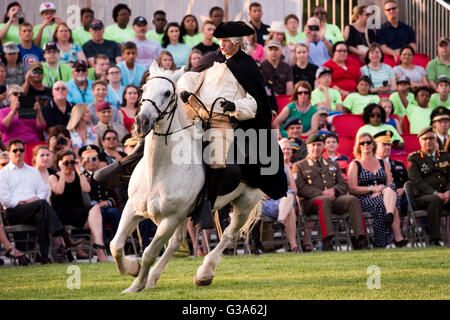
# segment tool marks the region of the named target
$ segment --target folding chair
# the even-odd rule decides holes
[[[261,227],[261,234],[262,240],[261,242],[263,246],[282,246],[285,250],[287,253],[289,249],[289,242],[286,235],[285,230],[275,231],[272,234],[272,227],[273,223],[277,221],[277,220],[271,217],[266,216],[262,216],[261,219],[262,220]],[[270,240],[264,240],[264,239],[267,234]],[[266,223],[269,227],[270,228],[265,228],[264,226]],[[268,229],[269,231],[266,230]]]
[[[418,246],[424,246],[429,245],[429,240],[424,231],[423,226],[419,227],[417,223],[417,219],[427,217],[427,210],[416,210],[413,205],[412,198],[414,194],[412,181],[407,181],[404,186],[406,196],[408,204],[408,217],[407,236],[411,243],[413,247],[417,245]]]

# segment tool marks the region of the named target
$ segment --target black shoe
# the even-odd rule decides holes
[[[42,265],[50,264],[53,262],[47,257],[42,257],[40,263]]]
[[[385,219],[386,225],[387,228],[391,228],[394,220],[394,217],[392,213],[388,213],[386,216],[386,221]]]
[[[285,229],[285,225],[280,221],[276,220],[278,221],[275,221],[272,225],[272,229],[275,231],[283,231]]]
[[[258,255],[259,255],[263,254],[263,250],[260,248],[256,248],[252,250],[251,249],[251,254]]]
[[[77,239],[79,240],[74,241],[70,238],[70,234],[65,230],[63,230],[61,234],[62,238],[63,237],[66,247],[75,247],[81,244],[83,240],[81,239]]]
[[[396,245],[396,248],[406,247],[408,243],[408,240],[404,239],[399,241],[398,242],[394,240],[394,242],[393,240],[395,247]]]
[[[440,241],[438,240],[431,240],[430,245],[431,246],[441,247]]]
[[[362,250],[369,249],[368,242],[366,236],[360,235],[357,240],[354,249],[357,250]]]
[[[323,239],[322,244],[322,251],[334,251],[334,248],[332,242],[332,237],[328,237],[325,239]]]

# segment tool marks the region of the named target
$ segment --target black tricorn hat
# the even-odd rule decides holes
[[[231,21],[227,22],[222,22],[216,29],[212,35],[216,38],[222,38],[239,37],[251,35],[255,33],[255,30],[246,23],[242,21]]]

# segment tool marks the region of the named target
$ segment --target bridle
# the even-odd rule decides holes
[[[146,102],[150,102],[157,111],[158,112],[158,116],[155,121],[150,131],[154,129],[154,136],[165,137],[165,141],[167,146],[167,137],[173,134],[184,130],[194,126],[194,123],[181,129],[171,132],[170,131],[173,121],[177,107],[178,94],[176,94],[176,90],[175,85],[173,81],[166,77],[160,76],[156,76],[149,79],[149,81],[156,79],[163,79],[167,81],[171,84],[173,89],[173,93],[165,109],[162,111],[159,109],[154,101],[150,99],[141,99],[141,103]],[[155,127],[157,123],[165,117],[167,115],[170,120],[166,133],[160,133],[156,132]],[[168,109],[171,108],[171,110]]]

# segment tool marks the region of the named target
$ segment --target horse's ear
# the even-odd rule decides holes
[[[160,69],[160,68],[156,60],[155,59],[149,69],[150,75],[154,75],[159,73]]]
[[[185,66],[182,66],[181,68],[172,75],[173,80],[176,82],[185,72]]]

